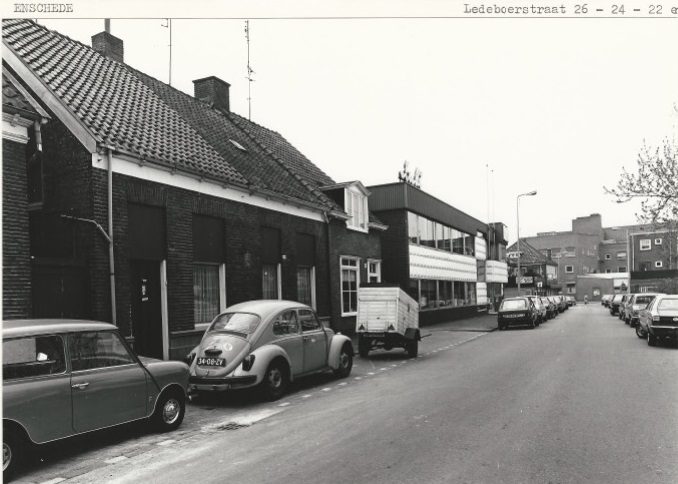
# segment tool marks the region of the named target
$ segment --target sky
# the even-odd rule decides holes
[[[396,182],[406,160],[411,170],[420,169],[422,190],[482,221],[499,221],[508,226],[509,242],[516,239],[517,195],[537,189],[537,196],[520,198],[520,236],[570,229],[573,218],[599,212],[605,226],[635,224],[639,201],[619,205],[602,188],[615,186],[623,168],[634,171],[643,142],[655,149],[666,139],[678,138],[678,17],[646,18],[585,17],[531,18],[464,16],[463,3],[424,0],[419,2],[326,2],[324,10],[305,2],[236,2],[215,10],[204,2],[133,2],[134,8],[101,8],[101,2],[75,3],[75,12],[64,18],[38,19],[41,24],[91,46],[91,36],[104,29],[103,17],[111,17],[111,33],[124,41],[125,63],[169,83],[170,31],[163,17],[171,17],[171,85],[193,95],[192,80],[214,75],[230,83],[231,110],[252,120],[278,132],[337,182],[359,180],[366,186]],[[245,19],[250,19],[249,59],[254,81],[247,81],[248,48],[245,35]],[[563,2],[572,11],[574,3]]]

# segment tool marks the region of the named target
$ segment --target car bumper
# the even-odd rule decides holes
[[[532,318],[507,318],[498,320],[498,326],[517,326],[532,325]]]
[[[678,327],[656,326],[650,326],[649,330],[652,335],[658,338],[663,338],[678,339]]]
[[[255,374],[246,376],[219,378],[206,378],[191,376],[189,379],[188,393],[196,391],[223,391],[240,388],[246,388],[254,385],[257,378]]]

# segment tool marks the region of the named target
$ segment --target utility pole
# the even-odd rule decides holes
[[[247,46],[247,70],[248,90],[248,120],[252,121],[251,120],[251,84],[254,80],[252,76],[255,73],[252,69],[250,65],[250,35],[249,20],[245,20],[245,30]]]

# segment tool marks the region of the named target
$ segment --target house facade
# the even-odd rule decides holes
[[[380,233],[387,227],[368,214],[368,192],[360,192],[360,208],[321,188],[336,186],[336,182],[301,154],[279,134],[229,111],[229,84],[215,77],[194,80],[194,96],[185,94],[124,64],[123,43],[106,31],[94,36],[91,48],[25,19],[3,20],[3,65],[37,98],[51,118],[41,129],[43,152],[39,175],[27,181],[27,193],[38,193],[24,212],[29,221],[31,294],[42,302],[25,310],[25,316],[86,318],[114,322],[140,354],[167,359],[181,359],[196,343],[212,318],[226,307],[242,301],[265,298],[298,300],[315,308],[322,319],[339,331],[354,326],[351,313],[342,308],[350,289],[344,290],[342,266],[350,259],[358,268],[355,278],[381,277]],[[350,192],[361,191],[359,182],[341,188]],[[3,257],[14,257],[11,249],[3,247]]]
[[[519,252],[517,241],[507,249],[507,259],[509,279],[505,292],[507,297],[518,296],[518,277],[520,277],[521,288],[520,295],[531,294],[548,296],[559,292],[560,288],[556,281],[558,280],[558,263],[549,258],[525,241],[521,239]],[[520,261],[520,273],[518,276],[518,261]]]
[[[629,232],[628,241],[630,264],[630,292],[655,292],[678,293],[678,234],[675,230],[665,229],[648,229]]]
[[[492,297],[501,297],[503,285],[507,282],[507,268],[505,260],[490,259],[487,254],[505,254],[506,243],[501,224],[488,225],[445,203],[407,182],[367,187],[371,193],[370,208],[388,228],[382,237],[383,271],[383,282],[397,284],[420,303],[420,324],[424,325],[476,315],[487,310],[491,301],[488,297],[488,285],[492,285]],[[490,238],[490,227],[497,228]]]

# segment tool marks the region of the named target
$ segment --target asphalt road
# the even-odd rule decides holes
[[[356,368],[350,377],[340,381],[327,376],[314,377],[296,386],[288,397],[276,403],[259,403],[247,394],[223,399],[196,400],[191,406],[181,431],[163,435],[146,434],[134,428],[95,438],[81,439],[67,449],[63,446],[46,452],[41,463],[20,477],[20,482],[131,482],[328,483],[340,482],[439,483],[678,483],[678,378],[678,350],[674,347],[649,348],[629,327],[597,305],[576,306],[534,330],[518,329],[488,333],[437,331],[421,343],[422,356],[413,361],[400,351],[374,352],[366,359],[356,358]]]

